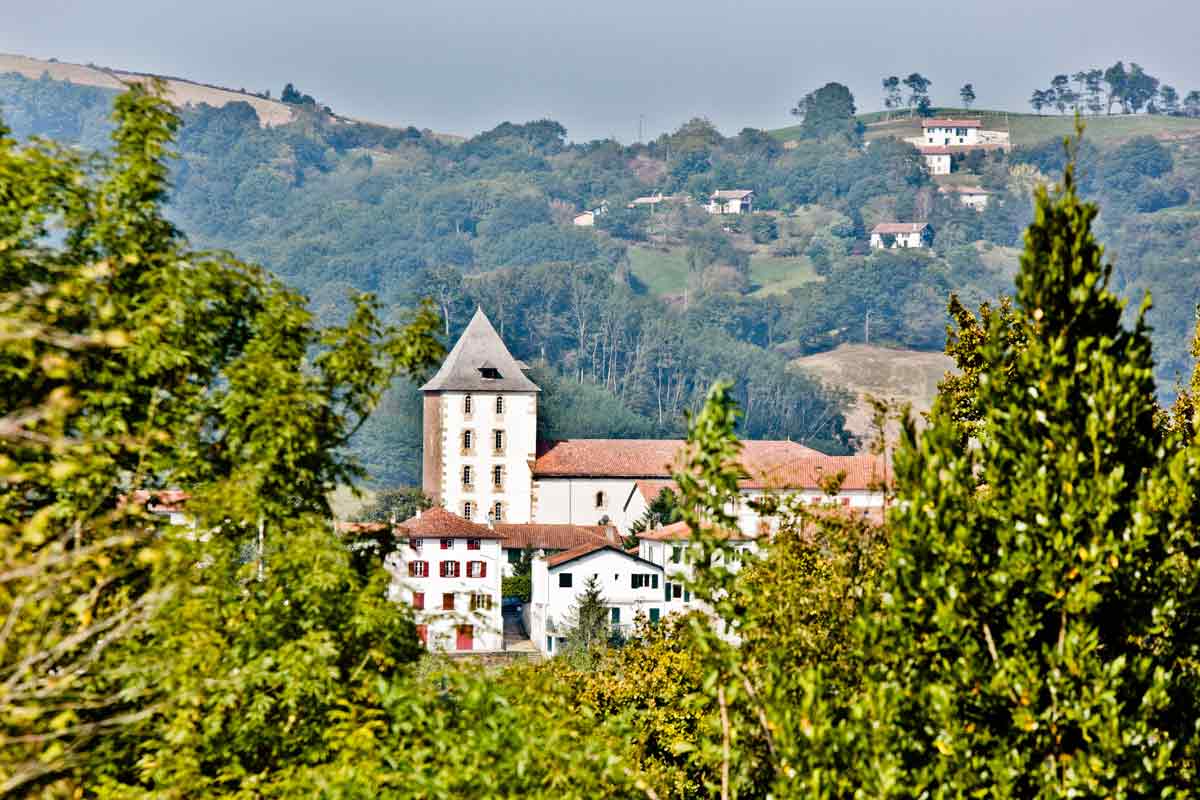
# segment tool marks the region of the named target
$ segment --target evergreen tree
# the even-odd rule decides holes
[[[567,637],[567,645],[570,650],[579,653],[587,654],[604,645],[610,638],[609,612],[595,577],[588,578],[583,591],[577,598],[569,612],[569,631]]]
[[[960,90],[960,98],[965,109],[969,110],[971,106],[976,100],[976,95],[972,84],[967,82]]]

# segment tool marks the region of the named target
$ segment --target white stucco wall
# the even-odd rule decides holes
[[[463,515],[465,501],[475,504],[471,520],[482,524],[497,500],[503,503],[503,522],[531,522],[532,480],[530,465],[536,454],[536,393],[504,393],[504,412],[496,414],[496,393],[471,393],[472,412],[465,414],[464,392],[447,392],[441,395],[443,427],[443,454],[442,495],[444,508],[456,514]],[[495,464],[504,467],[503,489],[494,489],[492,471]],[[505,439],[503,453],[495,453],[493,433],[503,429]],[[463,486],[463,468],[469,464],[473,471],[471,488]],[[463,453],[463,433],[472,430],[472,449]]]
[[[925,143],[931,145],[947,146],[952,145],[975,145],[980,143],[980,129],[971,127],[966,128],[944,127],[930,127],[924,129]]]
[[[536,480],[535,488],[534,521],[539,523],[556,524],[597,525],[606,515],[610,523],[623,533],[627,531],[630,524],[642,514],[646,506],[644,501],[636,491],[636,480],[629,478],[543,478]],[[603,493],[605,501],[598,507],[596,503],[596,493]],[[639,495],[629,502],[631,493]]]
[[[951,173],[951,156],[948,154],[922,154],[930,173],[934,175],[946,175]]]
[[[663,618],[668,613],[664,599],[664,576],[661,567],[606,548],[552,568],[542,559],[535,561],[531,574],[532,592],[526,624],[533,643],[543,652],[557,652],[547,648],[547,636],[558,638],[565,635],[571,624],[571,612],[579,597],[586,589],[589,577],[595,576],[606,607],[619,609],[619,628],[626,633],[630,632],[637,614],[641,613],[650,619],[652,608]],[[652,576],[650,584],[636,589],[631,586],[634,573]],[[572,586],[560,587],[560,575],[565,573],[572,575]]]
[[[414,622],[427,626],[427,647],[432,650],[456,651],[456,629],[459,624],[473,625],[473,651],[498,651],[503,649],[503,622],[501,604],[502,553],[499,540],[483,539],[478,550],[468,550],[468,539],[452,539],[450,549],[441,549],[439,539],[423,539],[419,551],[405,545],[391,555],[385,565],[393,577],[389,587],[389,600],[412,606],[414,592],[424,592],[424,610],[413,610]],[[456,578],[440,578],[439,562],[451,559],[460,563],[460,576]],[[429,566],[429,577],[411,577],[408,573],[408,563],[414,560],[427,561]],[[470,610],[471,594],[485,594],[492,597],[491,609]],[[468,577],[467,561],[484,561],[487,573],[481,578]],[[455,611],[442,610],[444,593],[455,594]]]

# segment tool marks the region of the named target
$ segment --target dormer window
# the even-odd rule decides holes
[[[502,376],[498,369],[493,365],[489,363],[485,363],[477,368],[481,377],[486,380],[498,380],[502,378]]]

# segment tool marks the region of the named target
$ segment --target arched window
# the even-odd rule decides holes
[[[493,521],[501,521],[503,518],[503,510],[502,503],[498,501],[494,503],[493,512]]]
[[[463,413],[466,415],[470,415],[472,412],[472,396],[468,394],[464,396],[463,403]]]
[[[496,397],[495,410],[497,415],[502,415],[504,412],[504,398],[501,394]]]
[[[462,469],[462,476],[463,484],[466,488],[472,486],[473,480],[473,471],[471,465],[465,465]]]
[[[502,453],[504,449],[504,430],[494,430],[494,449],[496,453]]]
[[[496,465],[492,467],[493,486],[500,489],[503,485],[503,467],[500,465]]]
[[[606,497],[604,491],[598,491],[595,495],[595,508],[601,508],[605,507],[606,501]]]
[[[462,436],[462,449],[469,452],[472,448],[473,442],[472,432],[469,430],[464,430]]]
[[[468,501],[463,503],[463,517],[468,520],[473,519],[474,505],[471,501]]]

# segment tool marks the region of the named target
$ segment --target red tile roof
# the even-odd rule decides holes
[[[875,234],[900,234],[917,233],[928,227],[928,223],[880,223],[875,226],[870,233]]]
[[[635,485],[637,489],[648,504],[656,500],[664,489],[669,489],[673,491],[677,491],[677,484],[672,480],[651,480],[638,480]]]
[[[922,155],[948,155],[954,152],[949,146],[931,145],[918,145],[917,148]]]
[[[502,535],[493,529],[474,523],[441,508],[434,507],[396,525],[396,536],[412,538],[463,538],[502,539]]]
[[[620,544],[620,538],[615,527],[609,526],[583,526],[567,524],[549,524],[495,523],[495,530],[503,536],[502,547],[510,549],[523,549],[527,548],[559,551],[571,549],[585,544],[598,543]]]
[[[609,549],[619,552],[624,553],[620,548],[598,540],[593,542],[585,543],[578,546],[551,556],[546,559],[548,567],[555,567],[600,550]]]
[[[670,478],[675,460],[685,443],[681,440],[591,439],[574,439],[539,443],[533,474],[535,478],[556,477]],[[740,462],[749,473],[755,474],[805,456],[820,455],[817,451],[791,441],[752,441],[744,441]]]
[[[950,127],[981,128],[982,124],[981,119],[963,119],[941,118],[931,118],[922,120],[922,128],[937,127]]]
[[[690,540],[692,533],[692,529],[686,521],[679,521],[665,526],[638,534],[637,538],[652,541],[675,541]],[[739,531],[725,532],[725,537],[734,540],[751,540],[755,538]]]
[[[849,456],[819,456],[795,460],[741,482],[742,489],[772,489],[817,488],[823,478],[841,473],[845,474],[841,490],[868,490],[876,488],[881,484],[890,484],[892,477],[883,458],[869,454]]]

